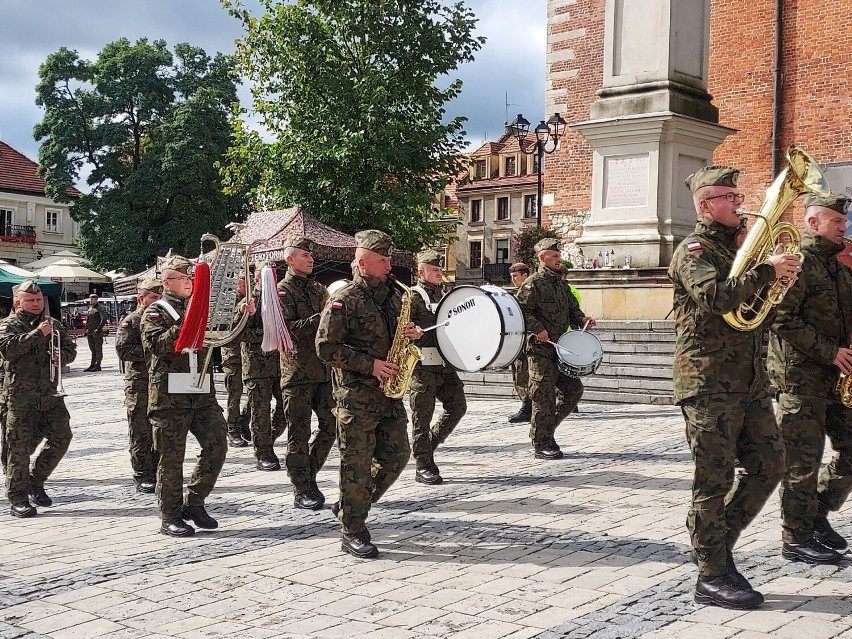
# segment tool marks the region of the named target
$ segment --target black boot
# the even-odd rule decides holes
[[[20,518],[26,518],[35,517],[37,514],[37,509],[31,505],[28,501],[23,501],[21,502],[17,502],[11,505],[11,509],[10,511],[12,516]]]
[[[518,412],[508,418],[508,423],[522,423],[529,422],[531,419],[532,403],[530,399],[525,399],[522,405]]]
[[[299,509],[316,510],[320,510],[324,504],[314,496],[310,490],[304,490],[294,489],[294,507]]]
[[[48,496],[43,487],[35,486],[29,486],[28,493],[31,499],[36,505],[46,507],[52,506],[52,499]]]
[[[240,448],[245,447],[249,444],[238,434],[229,434],[228,436],[229,446],[234,447]]]
[[[814,538],[812,538],[803,543],[784,543],[782,547],[782,556],[786,559],[793,561],[801,561],[810,564],[836,564],[843,558],[840,554],[834,550],[823,545]]]
[[[199,528],[212,530],[218,528],[218,522],[207,513],[203,505],[184,505],[182,511],[183,520],[184,519],[192,520]]]
[[[432,471],[431,466],[430,468],[420,469],[416,469],[415,481],[423,484],[434,485],[441,484],[443,481],[442,477],[437,473]]]
[[[187,524],[181,519],[167,522],[163,521],[160,530],[161,534],[174,537],[187,537],[195,535],[195,530],[191,525]]]
[[[377,547],[371,543],[369,534],[366,529],[359,533],[352,535],[344,534],[342,542],[342,550],[358,558],[373,558],[377,556],[379,552]]]
[[[834,530],[828,521],[827,516],[823,515],[815,517],[813,524],[813,530],[814,538],[822,545],[841,553],[847,550],[848,546],[846,539]]]
[[[318,486],[317,482],[314,480],[310,480],[309,485],[312,496],[319,501],[323,506],[326,500],[325,495],[321,491]]]
[[[725,608],[739,610],[748,610],[756,608],[764,602],[762,594],[754,590],[741,588],[733,581],[728,574],[716,577],[699,577],[696,584],[694,599],[699,604],[719,606]]]

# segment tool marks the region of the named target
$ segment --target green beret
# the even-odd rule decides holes
[[[308,252],[313,252],[314,248],[314,244],[312,240],[302,235],[289,235],[284,238],[282,245],[282,248],[296,248],[304,250]]]
[[[364,248],[388,257],[393,247],[390,236],[379,230],[372,229],[360,231],[355,234],[356,248]]]
[[[538,253],[545,250],[551,250],[560,251],[560,240],[557,238],[545,238],[540,240],[535,244],[534,249],[535,252]]]
[[[179,272],[184,274],[189,275],[192,267],[192,262],[183,256],[177,255],[171,255],[166,258],[161,268],[162,271],[171,270]]]
[[[709,186],[717,186],[736,187],[740,170],[725,166],[706,166],[695,172],[686,178],[685,183],[692,193],[695,193],[698,189]]]
[[[512,265],[509,270],[510,273],[523,272],[530,273],[530,268],[526,263],[519,262]]]
[[[813,194],[809,194],[805,199],[804,204],[806,208],[816,206],[829,208],[839,213],[844,214],[848,212],[850,199],[844,195],[835,192],[831,192],[824,196]]]
[[[26,279],[18,285],[17,289],[19,293],[30,293],[32,294],[41,293],[42,291],[35,279]]]
[[[137,289],[140,294],[146,291],[154,292],[158,293],[162,292],[162,283],[158,279],[154,278],[146,278],[139,283]]]
[[[435,250],[427,249],[417,254],[417,264],[427,264],[437,266],[442,266],[442,262],[443,258],[441,254]]]

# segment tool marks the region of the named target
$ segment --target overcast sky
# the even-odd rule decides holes
[[[232,54],[235,40],[241,36],[240,24],[228,15],[217,0],[144,0],[138,3],[121,0],[3,0],[3,36],[0,40],[0,138],[32,159],[37,159],[37,145],[32,136],[33,127],[44,115],[34,102],[39,66],[49,54],[64,46],[77,50],[82,58],[94,60],[104,45],[121,37],[164,39],[171,50],[180,41],[203,47],[210,56],[218,51]],[[474,62],[462,66],[456,76],[465,81],[462,95],[448,107],[449,116],[462,115],[469,119],[466,128],[470,145],[475,148],[485,139],[494,139],[501,135],[507,111],[505,104],[507,91],[509,122],[518,112],[534,123],[543,118],[546,26],[546,0],[465,0],[479,18],[476,34],[488,38]],[[240,95],[248,96],[243,88]]]

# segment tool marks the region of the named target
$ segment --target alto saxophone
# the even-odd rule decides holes
[[[388,280],[390,285],[395,284],[401,288],[403,292],[401,310],[397,322],[392,344],[385,361],[395,364],[399,367],[399,372],[380,383],[380,387],[385,396],[394,399],[401,399],[408,388],[416,364],[424,359],[421,350],[416,346],[404,334],[405,328],[410,322],[413,293],[411,289],[390,276]]]

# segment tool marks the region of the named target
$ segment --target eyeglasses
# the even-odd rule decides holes
[[[164,280],[182,280],[180,281],[192,280],[192,277],[187,275],[182,275],[180,276],[173,276],[164,278]]]
[[[729,192],[725,194],[702,198],[706,201],[721,198],[725,198],[728,202],[733,203],[740,204],[744,201],[745,195],[741,193]]]

